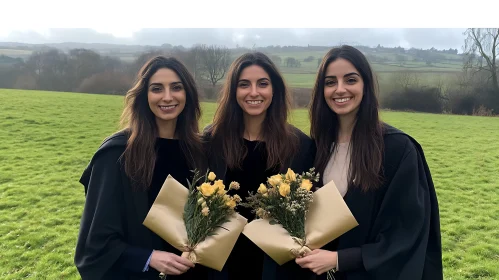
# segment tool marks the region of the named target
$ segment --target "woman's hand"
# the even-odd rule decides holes
[[[150,266],[158,271],[168,275],[179,275],[185,273],[189,269],[195,265],[187,259],[169,252],[162,251],[158,251],[154,250],[151,257]]]
[[[320,275],[336,267],[337,263],[337,252],[334,252],[326,250],[319,249],[315,249],[307,254],[306,256],[298,258],[294,261],[303,268],[307,268],[314,272],[315,274]]]

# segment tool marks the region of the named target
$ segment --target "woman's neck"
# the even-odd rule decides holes
[[[346,143],[350,142],[353,131],[353,129],[355,125],[356,119],[356,115],[354,114],[348,114],[350,115],[343,116],[339,116],[339,124],[340,126],[338,138],[338,143]]]
[[[176,123],[176,119],[174,120],[167,120],[169,121],[155,119],[158,127],[158,133],[160,138],[173,139],[175,138]]]
[[[256,116],[252,116],[244,115],[244,126],[245,128],[243,134],[243,138],[244,138],[251,141],[258,140],[262,140],[262,131],[263,123],[265,118],[265,114],[261,114],[263,115]]]

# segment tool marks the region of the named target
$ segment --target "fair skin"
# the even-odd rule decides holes
[[[148,99],[149,107],[155,116],[157,126],[159,133],[159,137],[164,138],[173,139],[175,136],[176,123],[178,117],[185,107],[186,99],[186,93],[183,85],[177,74],[173,70],[166,68],[162,68],[151,76],[148,86]]]
[[[237,102],[243,111],[245,129],[243,137],[249,140],[261,140],[261,130],[264,119],[265,121],[266,112],[272,101],[273,93],[272,85],[268,73],[261,67],[256,65],[252,65],[245,68],[241,73],[238,81],[237,82],[236,98]]]
[[[338,115],[340,127],[339,134],[339,143],[349,142],[351,137],[356,118],[363,96],[364,82],[358,70],[347,60],[339,58],[330,63],[326,69],[325,78],[324,97],[330,109]]]
[[[364,83],[362,77],[355,67],[347,60],[340,58],[329,64],[326,70],[325,78],[324,97],[328,105],[338,116],[340,126],[338,140],[342,144],[350,141],[356,118],[363,97]],[[319,249],[315,249],[303,257],[296,259],[296,263],[303,268],[308,268],[318,275],[322,274],[336,267],[338,257],[337,252]]]
[[[156,123],[158,128],[159,137],[171,139],[175,138],[175,133],[177,118],[185,107],[186,99],[186,93],[183,85],[177,74],[172,69],[162,68],[151,76],[148,86],[148,101],[149,107],[155,116]],[[154,250],[152,254],[149,266],[168,275],[179,275],[184,273],[189,269],[195,265],[187,259],[171,253],[163,251],[158,251]]]
[[[192,262],[187,259],[177,255],[168,252],[162,251],[158,251],[154,250],[151,257],[150,266],[158,271],[162,272],[167,275],[179,275],[184,273],[194,266]]]

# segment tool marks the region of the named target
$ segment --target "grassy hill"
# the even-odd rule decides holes
[[[0,89],[0,188],[0,279],[80,279],[73,263],[74,252],[84,200],[83,188],[78,182],[84,168],[103,139],[118,129],[117,125],[124,98],[117,96],[51,92],[10,90]],[[381,112],[382,119],[414,136],[423,146],[433,177],[440,205],[445,280],[498,279],[499,275],[499,195],[497,167],[499,163],[499,118],[478,117],[391,112]],[[305,132],[310,129],[306,110],[295,110],[290,121]],[[216,107],[216,103],[203,103],[203,126],[210,122]]]

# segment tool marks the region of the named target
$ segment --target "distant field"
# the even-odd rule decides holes
[[[18,57],[24,59],[26,59],[31,55],[32,51],[27,50],[9,49],[0,49],[0,55],[4,55],[12,57]]]
[[[0,55],[14,56],[23,55],[29,55],[33,52],[28,50],[9,49],[0,49]]]
[[[374,71],[379,74],[379,78],[389,77],[393,73],[397,73],[405,71],[415,72],[421,74],[421,77],[429,77],[422,82],[426,84],[431,84],[436,80],[448,80],[449,76],[462,71],[462,62],[454,60],[459,57],[451,54],[441,54],[449,60],[427,65],[423,62],[417,62],[413,61],[413,57],[409,55],[405,55],[408,60],[402,64],[395,61],[396,54],[392,53],[372,53],[372,55],[389,59],[390,61],[382,63],[374,62],[372,64]],[[312,88],[318,67],[318,59],[322,59],[327,51],[295,51],[291,52],[282,51],[272,53],[269,55],[278,56],[283,60],[279,67],[289,85],[293,87]],[[137,53],[125,52],[117,52],[107,50],[104,54],[119,58],[126,62],[133,62],[138,55]],[[32,51],[12,49],[0,49],[0,54],[26,59]],[[300,61],[301,67],[286,67],[285,61],[287,57],[292,57]],[[312,61],[308,62],[302,61],[309,56],[313,57]],[[241,53],[233,53],[234,58]],[[219,83],[223,83],[222,79]]]
[[[440,81],[446,84],[450,83],[456,76],[457,72],[437,72],[433,73],[429,72],[414,72],[420,81],[421,85],[435,85]],[[283,71],[283,75],[287,83],[290,87],[313,88],[316,78],[316,73],[306,74],[294,73],[290,73]],[[387,85],[393,82],[393,78],[400,72],[376,72],[380,85]]]
[[[0,89],[0,225],[0,280],[27,279],[80,279],[73,263],[74,251],[84,199],[83,188],[78,182],[81,173],[103,139],[118,129],[117,125],[124,98],[119,96],[10,90]],[[499,279],[499,171],[499,118],[390,112],[382,112],[382,119],[410,134],[420,141],[426,154],[438,194],[441,216],[444,269],[445,280],[485,279]],[[308,134],[309,126],[306,110],[295,110],[290,121]],[[216,107],[215,103],[203,103],[203,126],[210,122]]]

